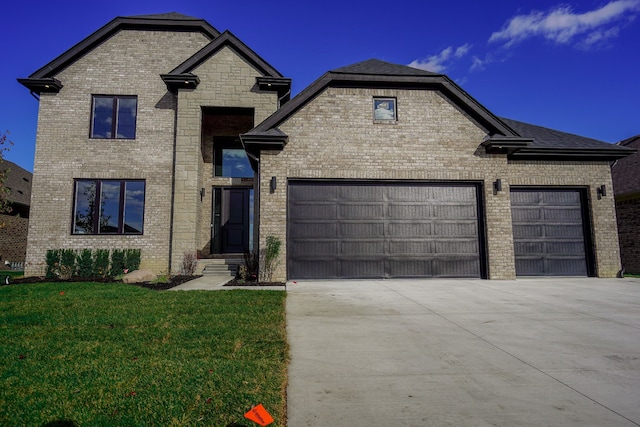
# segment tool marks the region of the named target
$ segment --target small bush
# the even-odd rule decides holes
[[[46,255],[46,278],[55,278],[58,274],[58,270],[60,262],[60,258],[61,250],[47,250]]]
[[[76,274],[76,259],[77,255],[75,250],[71,249],[62,249],[60,255],[60,262],[58,274],[61,279],[68,279]]]
[[[182,274],[190,276],[194,275],[197,267],[197,255],[193,252],[186,252],[183,254],[182,269]]]
[[[111,255],[111,266],[109,274],[110,276],[115,277],[123,274],[125,267],[125,255],[123,250],[115,249]]]
[[[267,236],[265,248],[261,252],[261,273],[260,271],[261,280],[270,282],[272,280],[273,274],[277,268],[279,263],[280,248],[282,243],[280,239],[274,236]]]
[[[140,265],[141,259],[141,249],[125,249],[124,252],[124,268],[129,271],[138,270]]]
[[[95,251],[94,268],[94,276],[106,277],[109,270],[109,250],[103,249],[98,249]]]
[[[80,253],[77,258],[77,272],[78,276],[86,278],[93,276],[94,267],[93,254],[90,249],[83,249]]]

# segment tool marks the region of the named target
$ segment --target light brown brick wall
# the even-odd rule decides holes
[[[204,163],[201,148],[201,139],[202,107],[243,107],[255,109],[254,123],[260,123],[277,109],[277,95],[273,92],[262,92],[255,90],[256,77],[263,76],[228,47],[224,47],[192,72],[201,79],[198,88],[194,90],[180,90],[178,98],[178,129],[176,141],[176,173],[172,260],[172,271],[179,272],[184,252],[193,252],[206,247],[211,235],[210,225],[211,221],[212,192],[210,188],[214,185],[244,185],[238,179],[224,178],[214,178],[211,163]],[[205,188],[205,198],[200,201],[200,188]]]
[[[209,41],[200,33],[125,30],[119,32],[56,76],[64,86],[58,94],[42,94],[40,99],[29,233],[25,275],[44,275],[45,254],[48,249],[67,248],[140,248],[142,252],[142,267],[166,273],[169,265],[169,244],[175,112],[175,98],[168,91],[159,74],[167,73],[205,45]],[[74,178],[146,179],[144,236],[71,235],[71,220]],[[136,140],[89,139],[92,94],[121,95],[138,95]]]
[[[264,246],[266,236],[274,235],[283,241],[282,262],[277,273],[277,280],[286,279],[286,240],[287,178],[360,179],[383,180],[469,180],[483,183],[490,279],[511,279],[515,277],[515,270],[509,189],[511,185],[548,186],[584,186],[590,189],[591,200],[590,204],[594,233],[598,276],[611,278],[620,269],[613,198],[596,199],[595,187],[604,184],[611,188],[610,168],[607,162],[570,162],[508,161],[505,155],[486,155],[480,145],[487,133],[436,91],[329,88],[278,127],[289,136],[289,142],[282,152],[263,152],[261,158],[261,204],[260,245]],[[372,123],[372,96],[397,96],[398,123],[394,124]],[[269,179],[276,175],[279,185],[274,195],[269,193]],[[492,184],[498,178],[502,179],[503,191],[494,195]]]

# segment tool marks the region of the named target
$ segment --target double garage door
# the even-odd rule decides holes
[[[480,185],[472,183],[424,183],[316,181],[290,181],[288,188],[288,231],[287,272],[290,279],[436,277],[484,278],[487,274]],[[593,256],[590,248],[588,211],[586,207],[586,192],[580,189],[539,189],[523,188],[511,190],[512,217],[516,271],[517,276],[535,276],[592,275]]]
[[[289,182],[288,207],[288,278],[296,279],[415,277],[482,277],[484,273],[480,226],[479,187],[474,184],[417,184],[369,182],[294,182]]]

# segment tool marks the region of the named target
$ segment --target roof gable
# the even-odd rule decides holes
[[[518,137],[518,135],[446,76],[406,66],[389,63],[375,59],[371,59],[327,72],[300,93],[283,107],[250,132],[257,133],[262,132],[279,125],[289,117],[317,96],[328,87],[340,87],[406,89],[438,90],[445,96],[457,107],[474,119],[478,124],[486,129],[489,135],[499,135],[505,137]]]
[[[117,17],[93,33],[35,72],[25,79],[18,79],[19,82],[34,92],[38,93],[45,92],[57,92],[62,88],[62,84],[55,78],[56,75],[118,32],[124,30],[184,31],[203,33],[208,39],[213,39],[220,35],[220,32],[204,20],[172,12],[163,14],[125,17]]]
[[[262,89],[278,91],[281,97],[290,90],[291,79],[285,78],[273,67],[245,44],[229,31],[227,30],[177,67],[169,73],[160,75],[169,89],[174,90],[182,88],[195,88],[199,83],[199,79],[193,72],[197,67],[213,56],[223,48],[228,47],[254,68],[263,75],[258,82]]]

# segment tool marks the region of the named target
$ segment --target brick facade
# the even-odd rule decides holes
[[[180,64],[209,42],[202,34],[194,32],[138,31],[123,30],[118,32],[55,76],[64,86],[59,93],[42,93],[40,99],[34,171],[31,217],[25,271],[25,275],[44,275],[45,256],[47,249],[68,248],[76,249],[93,248],[138,248],[142,250],[142,267],[165,273],[169,271],[169,258],[176,100],[159,76]],[[71,219],[74,178],[146,179],[146,196],[144,218],[144,235],[109,236],[105,235],[71,235]],[[92,94],[138,96],[137,128],[135,140],[111,139],[89,139]]]
[[[329,87],[278,127],[290,137],[288,143],[282,151],[261,152],[261,190],[260,245],[265,245],[266,236],[274,235],[283,241],[282,261],[286,260],[287,200],[287,185],[280,185],[272,195],[269,190],[269,180],[274,175],[281,184],[296,178],[378,180],[475,181],[483,183],[489,275],[490,279],[511,279],[515,277],[515,269],[509,187],[514,186],[569,186],[589,189],[593,234],[596,256],[596,269],[598,277],[614,277],[620,267],[613,197],[607,197],[597,200],[595,188],[603,184],[611,186],[609,162],[508,161],[505,155],[489,155],[478,147],[487,133],[438,92],[428,90],[353,89]],[[372,119],[372,100],[374,96],[397,97],[398,123],[375,123]],[[282,262],[276,275],[278,280],[286,279],[286,263]],[[502,181],[503,191],[494,194],[492,184],[499,177]]]

